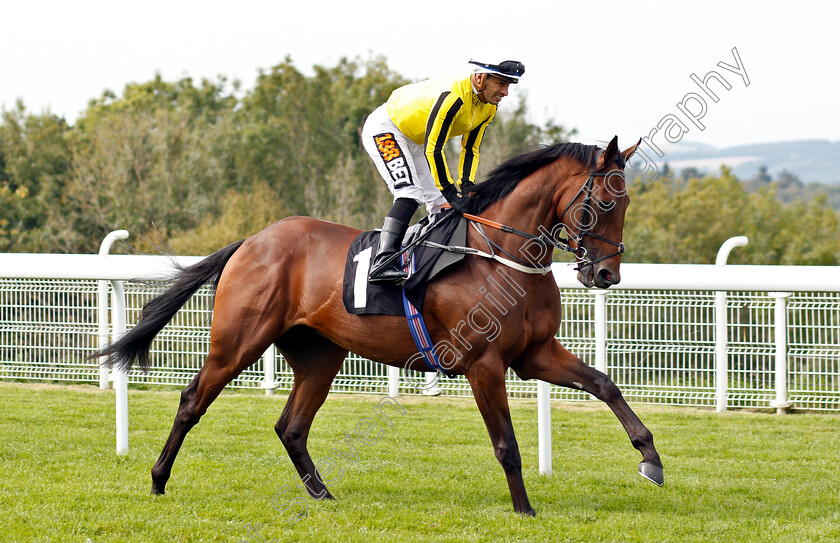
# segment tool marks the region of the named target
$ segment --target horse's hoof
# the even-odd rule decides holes
[[[639,465],[639,472],[642,477],[661,487],[664,485],[664,472],[662,467],[648,462],[641,462]]]
[[[164,489],[165,485],[159,485],[153,482],[151,490],[151,495],[162,495],[166,494]]]

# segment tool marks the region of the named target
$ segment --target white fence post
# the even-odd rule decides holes
[[[790,406],[788,399],[787,374],[787,298],[792,294],[788,292],[770,292],[769,295],[775,299],[774,316],[775,358],[775,388],[776,396],[775,401],[771,402],[771,406],[777,408],[777,414],[784,414]]]
[[[263,356],[264,379],[261,386],[265,391],[266,395],[273,395],[274,391],[277,387],[276,378],[276,348],[274,344],[271,344],[266,350]]]
[[[108,298],[108,280],[98,280],[98,350],[106,348],[109,341]],[[123,240],[129,238],[129,232],[126,230],[117,230],[109,233],[102,241],[100,246],[99,255],[103,257],[107,256],[113,243],[117,240]],[[105,366],[100,364],[99,373],[99,385],[100,389],[109,389],[109,369]]]
[[[547,475],[552,475],[552,457],[551,450],[552,446],[551,429],[550,392],[550,384],[538,379],[537,386],[538,420],[538,461],[540,474]]]
[[[726,304],[727,296],[725,291],[717,291],[715,301],[715,339],[716,411],[720,413],[727,411],[728,397],[728,359],[727,352],[728,334],[727,309]],[[744,236],[737,236],[727,240],[721,245],[716,258],[715,266],[725,266],[730,252],[734,247],[745,246],[748,242],[748,238]]]
[[[728,368],[727,345],[727,310],[726,306],[727,296],[725,291],[717,291],[715,297],[715,373],[716,411],[720,413],[726,412],[728,404]]]
[[[113,370],[114,386],[116,394],[116,454],[125,454],[128,450],[128,399],[127,392],[128,372],[116,366]],[[112,289],[112,320],[113,326],[112,341],[117,341],[126,332],[126,300],[123,281],[111,281]]]
[[[399,393],[399,382],[400,370],[398,367],[388,366],[387,370],[388,380],[388,384],[389,396],[393,398],[398,397]]]
[[[593,293],[595,297],[594,304],[594,319],[595,353],[595,368],[603,373],[607,373],[606,364],[606,343],[607,339],[606,326],[606,299],[608,292],[607,290],[594,290]]]

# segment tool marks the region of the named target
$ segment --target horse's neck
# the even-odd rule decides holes
[[[557,212],[559,203],[571,189],[570,177],[573,167],[565,161],[561,160],[545,167],[524,179],[519,184],[509,195],[491,206],[482,215],[488,218],[523,231],[539,235],[540,231],[551,231],[558,221]]]
[[[487,208],[482,216],[486,218],[537,236],[541,234],[556,234],[553,230],[558,223],[557,210],[559,204],[568,190],[571,169],[568,164],[556,163],[544,168],[522,180],[515,190],[506,197]],[[525,238],[496,230],[487,234],[493,241],[512,254],[523,257],[522,249],[531,242]],[[543,264],[550,262],[550,250],[548,255],[539,260]]]

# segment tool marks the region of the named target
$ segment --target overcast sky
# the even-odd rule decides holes
[[[234,0],[116,2],[91,0],[61,1],[30,0],[3,3],[0,37],[0,105],[9,110],[22,97],[29,112],[38,113],[48,109],[73,123],[88,101],[108,89],[121,93],[125,83],[149,81],[157,71],[168,81],[188,75],[196,79],[224,75],[241,80],[245,88],[252,87],[259,69],[268,69],[289,55],[297,68],[307,73],[313,64],[332,66],[342,57],[385,55],[390,68],[411,79],[421,79],[464,66],[470,57],[495,61],[495,55],[515,57],[526,63],[526,75],[511,94],[527,93],[532,121],[540,123],[548,119],[580,131],[576,139],[588,143],[617,136],[624,147],[655,129],[670,114],[687,128],[668,120],[674,139],[724,146],[801,139],[840,140],[840,27],[825,2],[707,1],[701,2],[605,1],[549,2],[480,0],[468,3],[436,0],[324,2]],[[717,103],[691,79],[692,74],[703,80],[713,70],[732,87],[728,90],[717,80],[706,81]],[[744,76],[717,65],[721,62],[737,69],[736,48]],[[703,131],[687,117],[690,112],[699,117]],[[651,141],[666,143],[662,130]]]

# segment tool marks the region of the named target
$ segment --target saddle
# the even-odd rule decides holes
[[[422,309],[427,284],[464,258],[465,254],[449,250],[451,246],[462,246],[466,245],[467,220],[453,210],[446,210],[423,219],[408,230],[402,245],[401,264],[412,271],[404,284],[372,284],[368,282],[368,274],[379,240],[380,230],[363,232],[352,243],[347,254],[343,284],[343,300],[346,310],[352,314],[367,315],[371,314],[405,316],[403,293],[408,301],[418,310]]]

